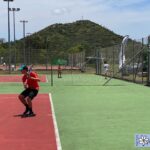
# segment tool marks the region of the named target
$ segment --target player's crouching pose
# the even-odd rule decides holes
[[[32,101],[35,96],[37,96],[39,89],[39,85],[38,83],[40,80],[38,77],[37,73],[33,72],[34,71],[29,72],[28,67],[25,65],[24,65],[19,69],[23,75],[22,80],[25,90],[21,92],[19,96],[18,95],[19,100],[23,103],[26,108],[23,114],[21,115],[26,116],[35,116],[35,115],[32,108]]]

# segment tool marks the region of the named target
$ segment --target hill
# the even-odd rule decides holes
[[[27,37],[26,38],[26,47],[27,49],[30,45],[30,48],[35,49],[48,49],[56,52],[60,54],[71,52],[74,52],[85,51],[88,53],[98,48],[112,46],[112,45],[120,43],[123,37],[119,35],[118,35],[104,27],[88,20],[80,20],[82,21],[77,21],[72,23],[60,24],[54,24],[47,27],[38,32],[35,33]],[[22,47],[22,45],[23,39],[22,39],[18,41],[17,42],[18,47]]]
[[[115,45],[122,42],[123,37],[119,35],[118,35],[106,28],[100,25],[95,23],[88,20],[82,20],[71,23],[61,24],[54,24],[47,27],[29,36],[25,36],[25,40],[23,39],[17,40],[16,43],[11,42],[11,53],[9,50],[5,50],[8,48],[8,43],[1,44],[0,47],[0,56],[4,58],[3,61],[8,62],[9,62],[9,57],[11,57],[11,62],[16,64],[17,63],[24,63],[28,62],[30,64],[31,59],[35,63],[47,63],[47,62],[51,57],[64,58],[68,57],[68,53],[72,53],[84,51],[87,57],[88,56],[93,55],[93,52],[98,49],[110,46]]]

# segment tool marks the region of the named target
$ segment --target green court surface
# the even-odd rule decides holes
[[[51,86],[51,76],[49,75],[47,76],[49,83],[40,83],[41,86],[40,93],[52,93],[52,97],[58,126],[59,132],[62,148],[62,150],[136,150],[134,138],[135,134],[150,134],[150,91],[149,87],[113,79],[105,86],[101,86],[106,80],[102,77],[96,75],[76,74],[64,75],[59,80],[56,75],[53,78],[53,86]],[[23,88],[21,83],[0,83],[1,88],[0,93],[17,93],[22,92]]]

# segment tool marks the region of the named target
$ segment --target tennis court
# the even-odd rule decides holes
[[[55,144],[56,142],[55,136],[50,114],[50,109],[48,93],[52,94],[53,103],[59,132],[62,150],[128,150],[136,150],[134,136],[138,133],[150,134],[150,128],[149,126],[150,122],[149,118],[150,114],[150,105],[149,101],[150,97],[150,93],[148,87],[119,80],[113,79],[106,86],[102,86],[106,80],[102,76],[87,74],[63,74],[61,79],[54,75],[53,78],[54,86],[50,85],[51,76],[47,75],[48,83],[40,83],[41,86],[40,93],[34,101],[35,108],[37,113],[37,117],[22,119],[19,117],[13,117],[22,111],[22,106],[17,99],[17,94],[22,91],[22,84],[18,82],[8,83],[0,83],[1,88],[0,93],[5,96],[1,98],[1,121],[3,125],[0,128],[2,141],[0,145],[3,145],[2,150],[8,150],[8,144],[16,143],[13,146],[17,149],[23,149],[23,143],[20,147],[15,147],[19,143],[20,145],[25,137],[25,142],[31,144],[31,150],[38,149],[49,149],[51,150],[51,139]],[[32,134],[33,139],[29,138],[27,134],[28,130],[25,128],[25,124],[28,128],[32,126]],[[52,140],[50,132],[54,135]],[[20,132],[16,134],[19,131],[23,131],[23,136]],[[33,127],[35,123],[37,127]],[[19,124],[21,128],[18,128]],[[7,108],[9,108],[9,112]]]
[[[1,133],[0,138],[0,145],[1,149],[6,150],[34,150],[38,149],[43,150],[57,150],[58,144],[56,140],[57,138],[55,121],[53,117],[52,103],[51,99],[51,95],[47,94],[40,94],[35,100],[35,109],[36,113],[37,113],[35,117],[22,117],[21,115],[24,108],[22,106],[18,101],[17,96],[17,94],[0,94],[1,101],[0,102],[0,107],[1,111],[0,118],[1,123],[0,132]]]

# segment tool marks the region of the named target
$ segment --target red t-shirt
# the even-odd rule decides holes
[[[58,66],[58,70],[61,70],[61,66]]]
[[[61,66],[58,66],[58,72],[61,72]]]
[[[27,84],[28,86],[28,88],[36,89],[39,90],[39,86],[38,81],[31,79],[29,77],[29,80],[27,75],[23,75],[22,80],[22,82]],[[30,77],[38,78],[38,75],[34,72],[30,72]]]

